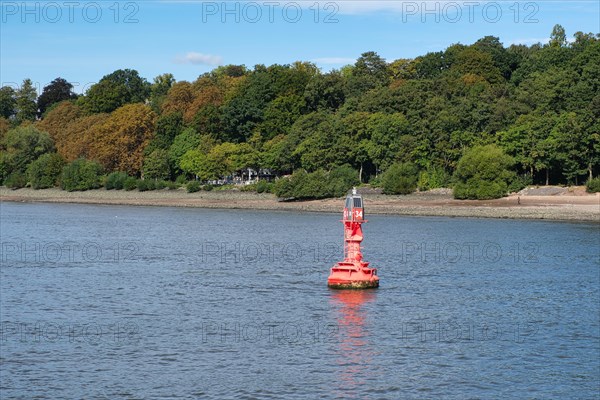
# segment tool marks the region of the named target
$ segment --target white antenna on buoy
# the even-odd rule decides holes
[[[353,195],[356,195],[357,193],[356,187],[353,187],[352,192]]]

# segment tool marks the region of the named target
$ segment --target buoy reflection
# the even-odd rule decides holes
[[[359,397],[359,390],[369,376],[374,354],[374,347],[370,339],[369,330],[370,319],[368,313],[364,306],[368,303],[374,301],[377,295],[375,290],[337,290],[331,292],[331,302],[335,309],[338,326],[338,345],[336,362],[340,368],[339,375],[339,385],[336,389],[337,397],[352,398]]]

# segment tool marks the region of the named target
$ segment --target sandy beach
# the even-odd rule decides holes
[[[399,215],[529,219],[563,220],[600,222],[600,194],[587,194],[580,188],[549,191],[541,189],[531,189],[501,199],[482,201],[453,199],[449,190],[437,190],[403,196],[382,195],[375,190],[366,188],[358,190],[364,194],[367,213]],[[341,199],[330,199],[295,202],[280,202],[274,195],[265,193],[243,192],[234,190],[188,193],[183,189],[141,192],[135,191],[120,191],[100,189],[81,192],[68,192],[57,189],[34,190],[29,188],[13,190],[0,186],[0,202],[25,202],[70,203],[121,205],[189,207],[225,209],[245,209],[312,212],[340,212],[342,205]]]

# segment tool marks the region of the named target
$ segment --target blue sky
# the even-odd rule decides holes
[[[221,1],[167,0],[139,1],[84,1],[74,0],[42,1],[1,1],[0,32],[0,80],[3,85],[17,85],[25,78],[30,78],[40,88],[59,76],[75,84],[78,93],[105,75],[119,68],[136,69],[149,80],[162,73],[172,72],[177,80],[194,80],[199,75],[223,64],[284,64],[299,60],[314,62],[325,71],[351,63],[365,51],[375,51],[389,61],[401,58],[412,58],[429,52],[442,50],[454,43],[469,44],[486,35],[498,36],[504,44],[546,42],[554,24],[563,24],[570,38],[576,31],[600,33],[600,1],[534,1],[355,1],[349,0],[327,1],[292,1],[278,0],[225,2]]]

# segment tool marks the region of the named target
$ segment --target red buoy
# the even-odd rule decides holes
[[[354,187],[351,194],[347,195],[344,211],[343,221],[344,227],[344,260],[338,263],[331,268],[331,272],[328,278],[328,287],[336,289],[358,289],[375,288],[379,286],[379,279],[376,268],[369,268],[369,263],[364,261],[361,250],[361,243],[363,239],[363,235],[361,225],[365,222],[364,215],[363,200]]]

